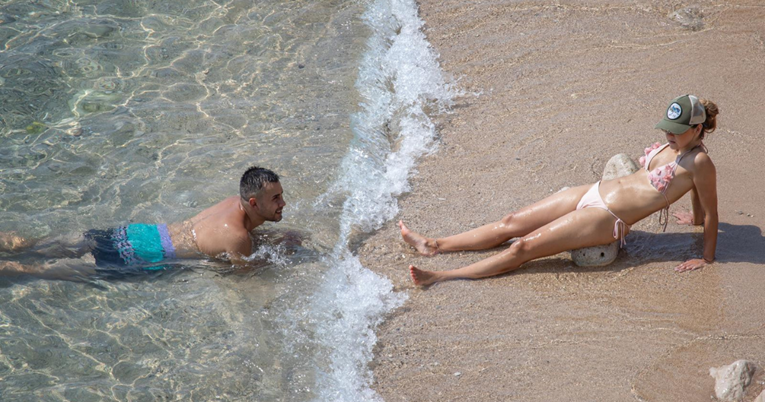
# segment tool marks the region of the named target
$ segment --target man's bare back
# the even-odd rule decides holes
[[[224,255],[233,261],[238,261],[252,253],[250,234],[253,229],[266,221],[279,222],[282,217],[282,209],[285,204],[282,197],[283,190],[279,182],[265,184],[260,192],[259,196],[246,201],[240,196],[232,196],[203,211],[189,220],[173,224],[168,227],[176,248],[176,255],[180,258],[192,258],[200,253],[210,257],[216,258]],[[252,204],[249,200],[256,200]]]

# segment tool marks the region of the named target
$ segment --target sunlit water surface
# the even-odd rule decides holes
[[[36,237],[110,227],[131,222],[172,222],[184,219],[236,192],[241,172],[255,163],[281,174],[287,203],[284,221],[257,229],[256,270],[231,274],[229,265],[215,261],[185,262],[170,272],[120,281],[95,280],[90,283],[0,279],[0,396],[2,400],[136,401],[173,400],[374,400],[367,364],[375,341],[374,329],[386,312],[403,302],[387,280],[362,267],[349,245],[357,234],[374,230],[397,213],[396,196],[407,190],[407,178],[420,155],[432,150],[435,132],[429,116],[447,108],[455,91],[445,80],[422,33],[414,2],[394,0],[360,1],[223,2],[192,0],[183,2],[121,1],[0,1],[0,230]],[[301,246],[286,248],[273,241],[287,230],[298,231],[305,237]]]

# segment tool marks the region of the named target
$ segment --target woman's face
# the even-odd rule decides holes
[[[663,130],[667,139],[670,148],[674,150],[686,150],[690,145],[690,144],[694,143],[701,131],[701,125],[697,125],[690,128],[681,134],[674,134],[668,131]]]

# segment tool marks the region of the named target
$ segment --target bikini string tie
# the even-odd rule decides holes
[[[627,224],[619,218],[612,214],[617,219],[614,226],[613,235],[614,239],[619,239],[620,243],[620,248],[624,248],[627,244],[626,239],[626,232]]]
[[[663,228],[663,232],[666,232],[667,224],[668,226],[669,217],[669,213],[670,203],[665,193],[661,193],[664,197],[667,204],[667,206],[661,210],[659,212],[659,223]]]

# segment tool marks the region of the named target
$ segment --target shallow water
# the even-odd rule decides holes
[[[237,191],[240,173],[255,163],[280,173],[287,203],[284,222],[259,228],[254,271],[243,274],[227,274],[231,267],[216,261],[185,262],[173,272],[115,282],[78,283],[36,280],[2,280],[0,319],[0,399],[49,400],[353,400],[378,398],[369,387],[367,366],[375,340],[374,329],[384,313],[402,302],[388,281],[362,267],[349,246],[359,234],[376,228],[397,213],[396,196],[407,190],[407,179],[418,157],[432,148],[435,132],[428,115],[447,107],[452,93],[424,39],[414,3],[394,1],[263,2],[257,3],[198,1],[179,3],[106,1],[73,3],[64,1],[25,2],[0,0],[0,210],[0,231],[16,231],[25,236],[39,237],[135,222],[171,222],[183,219]],[[286,250],[272,241],[287,229],[303,233],[303,245]]]
[[[2,396],[8,400],[108,400],[151,400],[166,398],[193,400],[264,398],[273,393],[266,381],[273,381],[264,372],[274,361],[265,338],[262,319],[250,311],[257,300],[232,287],[228,280],[202,274],[180,274],[170,278],[104,284],[105,290],[89,289],[75,283],[44,281],[9,284],[0,293],[3,301],[0,363],[4,386]],[[249,278],[250,285],[259,290],[266,290],[266,285]],[[258,297],[267,298],[268,291]]]
[[[11,2],[2,6],[2,14],[16,19],[0,27],[17,35],[2,41],[5,48],[1,77],[3,147],[3,195],[0,201],[7,229],[37,228],[36,234],[48,234],[58,225],[81,228],[120,223],[128,219],[179,219],[233,191],[240,172],[253,163],[268,166],[287,178],[297,178],[287,193],[294,201],[323,191],[332,180],[337,159],[341,158],[351,137],[347,118],[358,99],[352,83],[366,33],[357,15],[364,9],[355,3],[320,4],[296,2],[288,4],[218,5],[212,2],[195,2],[181,6],[146,3],[100,2],[90,6],[53,3],[47,6]],[[305,158],[315,163],[294,163]]]

